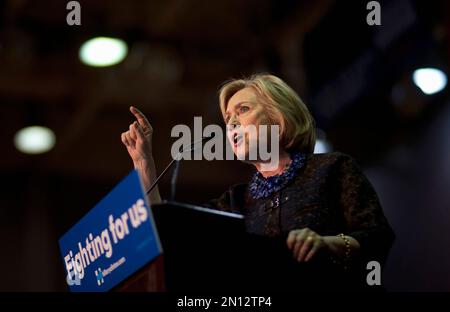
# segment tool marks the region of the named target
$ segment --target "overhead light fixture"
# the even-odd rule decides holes
[[[325,131],[320,128],[316,128],[316,140],[313,154],[319,154],[331,152],[332,150],[331,144],[329,142],[326,138],[327,138]]]
[[[318,154],[327,153],[331,151],[331,147],[329,143],[326,140],[322,139],[317,139],[315,145],[314,150],[314,154]]]
[[[430,95],[439,92],[444,89],[447,83],[447,78],[446,74],[442,71],[438,69],[434,68],[421,68],[414,71],[413,76],[413,81],[425,94]]]
[[[111,66],[119,63],[126,57],[128,50],[127,44],[123,40],[115,38],[103,37],[96,37],[85,42],[81,47],[79,53],[80,60],[85,64],[91,66],[98,67],[102,67]]]
[[[44,153],[52,149],[55,144],[55,135],[51,129],[45,127],[39,126],[31,126],[22,129],[17,132],[15,136],[14,141],[16,148],[20,151],[27,154],[39,154]]]

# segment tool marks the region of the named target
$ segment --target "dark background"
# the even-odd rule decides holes
[[[0,4],[0,128],[1,155],[0,234],[0,291],[63,291],[67,289],[57,243],[58,238],[92,207],[133,168],[119,135],[134,121],[127,107],[135,105],[148,116],[154,128],[154,155],[159,171],[170,161],[171,129],[176,124],[193,125],[193,116],[202,116],[204,124],[222,124],[216,92],[223,81],[258,72],[270,72],[281,77],[297,91],[311,109],[320,129],[334,150],[350,154],[358,161],[378,192],[384,211],[398,236],[385,269],[383,283],[389,291],[450,291],[450,110],[448,89],[429,97],[414,85],[411,76],[414,69],[425,66],[435,66],[448,73],[449,47],[449,8],[446,1],[381,1],[381,26],[367,26],[367,1],[226,0],[222,1],[189,0],[151,1],[130,0],[80,1],[82,26],[67,26],[67,1],[2,0]],[[231,184],[246,181],[254,169],[236,161],[186,161],[181,166],[177,199],[191,203],[201,203],[219,195]],[[120,37],[128,43],[129,54],[123,62],[113,67],[95,68],[82,64],[78,58],[78,49],[83,42],[97,35]],[[57,139],[55,149],[41,155],[25,155],[16,149],[12,141],[16,131],[33,122],[52,128]],[[168,197],[168,178],[161,182],[162,197]]]

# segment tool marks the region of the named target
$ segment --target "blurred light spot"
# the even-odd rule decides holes
[[[21,129],[17,132],[15,136],[14,141],[16,148],[20,151],[24,153],[31,154],[37,154],[44,153],[52,149],[55,144],[55,136],[52,130],[48,128],[39,126],[32,126]]]
[[[438,92],[444,89],[447,83],[447,78],[444,72],[438,69],[432,68],[422,68],[414,71],[413,76],[413,80],[416,85],[426,94],[433,94]]]
[[[315,144],[314,153],[314,154],[318,154],[330,152],[331,151],[331,147],[329,143],[325,140],[321,139],[317,139]]]
[[[126,43],[120,39],[104,37],[96,37],[85,42],[81,47],[79,52],[79,56],[82,62],[87,65],[97,67],[102,67],[111,66],[116,64],[120,62],[126,57],[128,50]]]

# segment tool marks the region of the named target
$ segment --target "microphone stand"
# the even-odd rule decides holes
[[[194,150],[195,149],[195,145],[211,139],[215,136],[215,135],[214,131],[209,137],[205,137],[190,144],[188,149],[187,150],[183,150],[183,149],[172,159],[168,165],[162,172],[148,189],[147,188],[146,194],[148,195],[156,186],[160,180],[165,174],[173,165],[176,161],[176,166],[172,176],[171,183],[171,198],[173,201],[175,194],[175,184],[179,169],[179,164],[182,159],[182,154],[186,152],[190,152]]]
[[[171,191],[170,200],[173,201],[175,200],[176,187],[176,183],[180,166],[181,161],[180,161],[181,159],[177,160],[176,160],[174,168],[172,173],[171,180]]]

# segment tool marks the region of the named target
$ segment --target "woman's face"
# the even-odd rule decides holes
[[[257,138],[259,137],[259,125],[269,125],[271,124],[263,105],[253,89],[247,87],[237,92],[229,99],[224,118],[227,126],[227,137],[233,149],[234,154],[240,159],[248,159],[250,147],[256,147]],[[247,131],[249,125],[254,125],[256,129],[256,134]],[[267,133],[271,133],[269,129]]]

